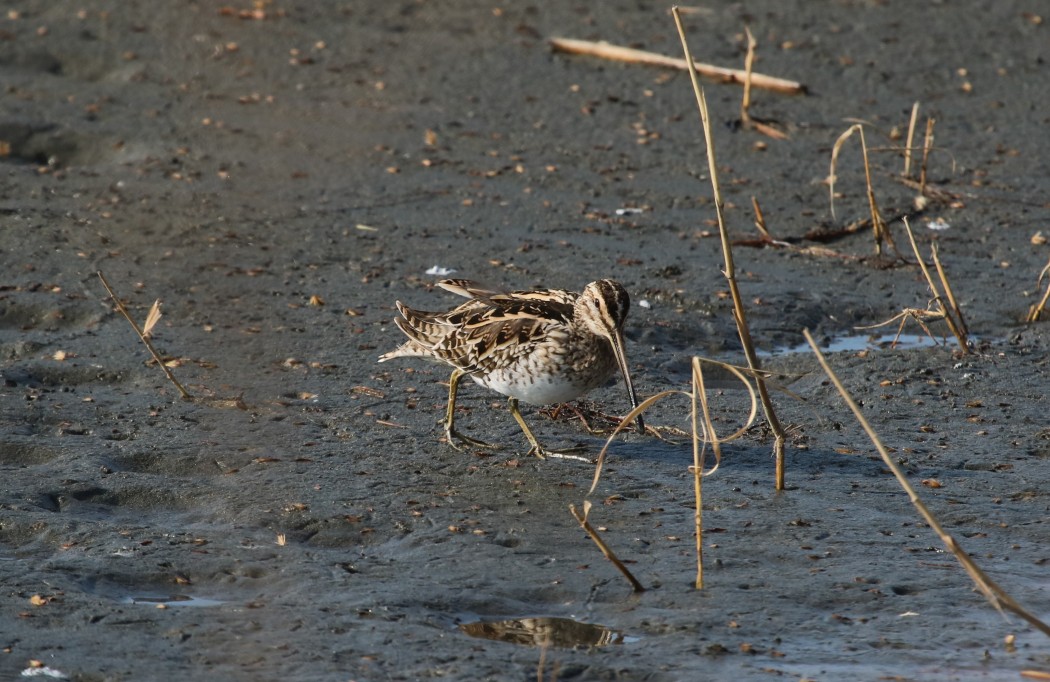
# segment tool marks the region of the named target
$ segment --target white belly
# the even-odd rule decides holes
[[[474,377],[478,383],[509,397],[513,397],[530,404],[541,405],[571,401],[583,393],[578,385],[551,377],[544,377],[531,383],[509,382],[499,381],[492,377],[483,378]]]
[[[504,364],[470,374],[476,383],[505,395],[533,405],[544,405],[571,401],[606,383],[618,369],[610,346],[603,338],[585,337],[569,339],[552,338],[546,346],[538,346],[529,353]]]

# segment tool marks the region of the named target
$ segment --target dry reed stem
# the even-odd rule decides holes
[[[772,238],[767,228],[762,210],[756,197],[752,196],[751,200],[755,216],[755,227],[764,238],[772,241]]]
[[[748,39],[744,73],[745,71],[744,91],[741,106],[741,123],[744,128],[750,129],[772,138],[781,140],[788,139],[787,134],[768,124],[751,117],[750,112],[753,65],[757,44],[748,26],[745,25],[745,31]]]
[[[967,354],[971,352],[964,332],[961,323],[956,320],[951,311],[945,304],[944,300],[931,275],[920,253],[908,220],[904,218],[903,222],[913,250],[921,270],[934,297],[934,301],[943,315],[945,321],[949,328],[955,336],[962,352]],[[938,265],[939,271],[944,269]]]
[[[668,390],[647,398],[621,422],[610,436],[597,459],[593,481],[587,495],[593,494],[599,481],[608,449],[618,432],[626,425],[656,402],[670,395],[677,394],[688,396],[691,401],[691,421],[693,456],[693,465],[689,468],[694,480],[695,510],[694,519],[697,559],[697,573],[695,584],[697,589],[703,589],[702,518],[702,478],[713,474],[719,468],[721,460],[721,444],[730,442],[742,436],[753,423],[757,415],[758,403],[755,390],[744,374],[750,371],[720,362],[694,357],[692,361],[692,391]],[[732,372],[748,390],[751,402],[749,415],[743,426],[727,437],[717,437],[711,417],[701,367],[703,362],[719,366]],[[709,442],[712,446],[715,458],[715,466],[704,472],[703,452]],[[584,518],[589,510],[590,502],[585,500]],[[702,429],[698,422],[698,413],[703,416]],[[570,505],[574,515],[581,520],[574,507]],[[592,537],[597,544],[601,541]],[[699,401],[700,410],[696,409]]]
[[[702,473],[703,455],[707,445],[701,447],[699,438],[692,438],[693,464],[691,471],[693,475],[695,507],[694,514],[694,529],[697,564],[697,569],[694,584],[695,589],[703,589],[703,552],[702,483],[703,477]],[[697,365],[694,357],[693,370],[693,383],[694,389],[691,393],[691,427],[694,434],[698,432],[697,412],[698,395],[702,392],[697,390],[697,377],[696,373]],[[703,403],[705,414],[705,424],[710,422],[707,413],[706,399]],[[706,432],[713,434],[713,430]]]
[[[868,149],[864,134],[863,126],[858,123],[853,125],[840,135],[833,146],[828,177],[831,213],[834,218],[834,198],[835,170],[839,154],[846,141],[855,132],[859,134],[861,145],[866,181],[866,188],[871,217],[871,222],[875,244],[875,254],[881,256],[883,242],[888,243],[896,252],[897,249],[887,225],[879,210],[873,189]]]
[[[910,178],[911,173],[912,153],[912,147],[914,139],[914,134],[917,121],[919,106],[919,102],[915,102],[912,107],[905,147],[904,152],[904,168],[902,174],[903,177]]]
[[[739,337],[749,366],[753,372],[766,419],[774,436],[775,478],[775,490],[784,489],[784,450],[786,434],[776,415],[764,379],[760,373],[761,367],[751,337],[742,300],[736,280],[731,246],[724,218],[724,201],[720,191],[714,143],[705,95],[694,70],[690,67],[689,72],[701,119],[705,140],[711,182],[725,265],[724,275],[728,283],[734,307],[734,315]],[[681,41],[686,62],[691,67],[694,63],[688,45],[683,24],[677,7],[672,7],[672,13]]]
[[[690,70],[690,66],[685,59],[674,58],[651,52],[613,45],[603,41],[601,42],[555,37],[548,40],[553,49],[572,54],[581,54],[618,61],[686,70]],[[751,79],[754,87],[790,94],[800,94],[806,92],[806,87],[798,82],[760,74],[752,74]],[[722,81],[743,84],[747,78],[744,71],[700,63],[693,63],[692,68],[705,76]]]
[[[1031,307],[1026,317],[1026,322],[1037,322],[1041,317],[1042,311],[1046,309],[1047,304],[1050,299],[1050,281],[1048,281],[1047,288],[1039,304]],[[1037,282],[1037,286],[1042,283],[1043,278],[1050,274],[1050,263],[1049,261],[1040,273]]]
[[[591,501],[584,501],[582,514],[578,511],[574,505],[570,504],[569,509],[584,530],[605,556],[627,579],[636,593],[645,591],[645,588],[622,562],[618,558],[603,540],[587,519],[591,506]]]
[[[97,271],[97,274],[118,310],[131,325],[154,359],[157,364],[165,374],[168,379],[177,389],[184,401],[194,401],[195,399],[182,385],[163,361],[150,340],[149,331],[159,318],[159,307],[155,302],[156,314],[152,308],[147,320],[148,329],[144,332],[132,318],[123,303],[113,290],[101,271]]]
[[[962,311],[956,299],[952,288],[939,258],[939,251],[936,243],[931,243],[931,255],[936,268],[947,298],[951,306],[951,310],[964,337],[968,337],[968,326],[965,321]]]
[[[675,389],[663,391],[644,400],[635,408],[630,411],[626,417],[616,426],[608,437],[605,445],[600,452],[595,462],[595,471],[590,489],[588,490],[587,495],[593,494],[599,481],[603,468],[607,452],[613,440],[627,425],[632,423],[635,416],[641,414],[652,405],[670,395],[679,394],[688,396],[689,394],[683,391]]]
[[[1006,610],[1016,614],[1050,637],[1050,627],[1035,616],[1027,611],[988,577],[942,526],[921,500],[874,430],[837,376],[833,371],[809,331],[805,329],[803,333],[823,369],[877,450],[884,463],[891,471],[922,518],[939,537],[949,551],[953,554],[969,575],[980,592],[1000,611]]]
[[[751,119],[749,111],[751,102],[751,91],[754,59],[757,42],[754,38],[750,30],[749,26],[745,25],[745,31],[747,39],[747,50],[745,58],[745,76],[741,106],[741,119],[744,126],[751,126]]]
[[[692,393],[675,389],[670,389],[651,396],[643,401],[626,416],[608,437],[595,462],[595,473],[587,495],[593,494],[600,479],[607,453],[614,439],[621,431],[632,423],[635,417],[644,412],[655,403],[671,395],[681,395],[691,399]],[[736,431],[728,436],[717,439],[721,443],[728,443],[742,437],[753,424],[757,415],[758,401],[755,389],[745,376],[755,376],[755,372],[748,368],[744,368],[704,358],[696,357],[694,360],[721,367],[734,374],[748,391],[750,398],[749,414],[743,425]],[[690,437],[707,442],[712,440],[694,430]],[[713,474],[721,463],[717,460],[715,467],[704,473],[705,476]]]
[[[702,412],[705,443],[710,442],[716,459],[716,469],[721,460],[721,444],[713,426],[703,378],[702,362],[695,356],[692,361],[692,413],[691,417],[693,433],[697,434],[697,402],[699,402]],[[697,572],[694,585],[696,589],[704,589],[703,572],[703,530],[702,491],[704,448],[700,448],[699,439],[693,438],[693,465],[691,469],[694,480],[694,494],[695,500],[694,523],[697,563]]]
[[[920,194],[925,194],[925,190],[927,179],[927,167],[929,154],[932,148],[934,140],[933,131],[935,123],[935,119],[931,118],[927,118],[927,122],[920,170],[919,187]]]

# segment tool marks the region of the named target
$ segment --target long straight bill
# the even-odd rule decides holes
[[[610,340],[613,348],[615,357],[624,378],[625,384],[628,391],[631,403],[633,409],[638,407],[638,402],[634,387],[631,379],[624,348],[624,341],[622,333],[618,330],[614,330],[610,336]],[[640,434],[645,434],[645,429],[644,422],[640,413],[635,421]]]

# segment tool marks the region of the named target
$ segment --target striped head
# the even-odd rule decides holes
[[[633,409],[639,406],[630,375],[624,347],[623,330],[630,307],[630,298],[624,287],[616,281],[604,279],[588,284],[574,304],[574,316],[575,322],[597,336],[607,339],[611,346],[618,366],[623,376]],[[639,432],[644,434],[644,423],[640,415],[636,420]]]
[[[610,339],[623,329],[630,307],[630,297],[622,285],[613,280],[606,279],[593,282],[587,285],[575,303],[574,314],[576,321],[592,333]]]

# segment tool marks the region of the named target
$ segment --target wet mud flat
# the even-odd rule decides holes
[[[875,257],[867,230],[822,243],[811,237],[866,217],[864,174],[855,145],[840,157],[833,218],[825,182],[832,144],[854,119],[864,119],[873,153],[875,193],[887,217],[908,213],[924,251],[935,241],[975,339],[975,353],[960,355],[951,345],[836,349],[831,362],[935,514],[990,575],[1035,614],[1049,618],[1050,331],[1020,321],[1042,292],[1036,278],[1048,259],[1047,23],[1025,3],[752,3],[709,7],[686,18],[696,58],[732,67],[743,64],[746,23],[760,42],[756,70],[806,83],[807,96],[756,93],[752,114],[775,121],[790,137],[776,141],[738,127],[740,88],[706,83],[741,288],[764,360],[796,397],[774,394],[781,419],[791,426],[786,491],[774,492],[769,438],[759,427],[731,447],[704,491],[706,589],[693,590],[691,448],[632,434],[613,446],[590,519],[648,589],[637,596],[582,533],[567,506],[582,503],[594,470],[583,463],[524,458],[525,442],[499,396],[466,385],[457,424],[472,436],[507,444],[497,453],[455,452],[439,440],[448,371],[418,362],[375,364],[399,342],[393,301],[433,310],[455,301],[433,287],[435,265],[500,288],[578,287],[604,276],[623,282],[635,301],[627,326],[627,353],[640,394],[687,387],[692,354],[741,361],[725,285],[696,110],[685,74],[552,53],[545,40],[556,35],[614,42],[678,57],[679,43],[665,8],[632,4],[550,7],[461,3],[144,4],[97,1],[76,6],[17,1],[0,20],[0,187],[0,472],[0,679],[32,674],[81,680],[183,679],[203,674],[247,680],[535,679],[541,663],[560,680],[801,679],[1017,680],[1020,670],[1050,668],[1046,637],[990,608],[912,509],[808,353],[792,353],[806,327],[831,344],[929,299],[916,266]],[[914,102],[937,122],[928,178],[944,195],[916,212],[913,188],[899,182],[901,135]],[[141,322],[157,298],[163,302],[153,341],[197,402],[182,401],[101,289],[100,269]],[[556,420],[528,408],[524,416],[545,443],[601,447],[565,409]],[[715,403],[720,425],[737,423],[745,396],[727,383]],[[758,199],[773,238],[801,248],[756,245],[750,198]],[[597,410],[622,415],[627,399],[613,384],[587,397]],[[666,401],[646,421],[687,427],[687,405]]]

